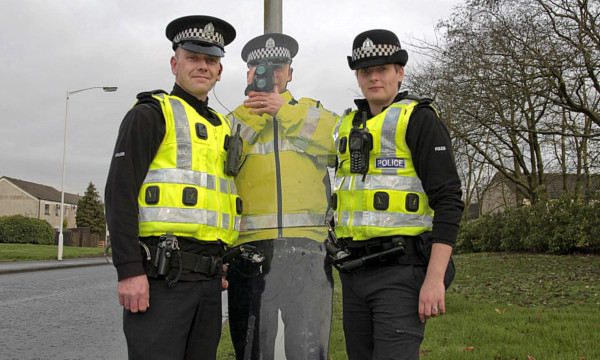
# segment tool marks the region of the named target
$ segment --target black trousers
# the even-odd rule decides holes
[[[227,278],[229,282],[228,295],[230,330],[237,360],[243,360],[246,349],[251,352],[251,359],[271,360],[275,359],[275,342],[278,331],[279,316],[284,324],[285,357],[289,360],[327,360],[331,324],[333,283],[330,264],[326,262],[325,252],[322,244],[306,239],[287,239],[285,240],[267,240],[251,243],[265,252],[266,260],[260,267],[247,261],[232,261],[229,266]],[[248,326],[251,318],[256,322],[254,327]]]
[[[150,286],[150,306],[145,313],[132,313],[124,308],[123,327],[127,342],[129,359],[150,360],[186,360],[190,359],[207,360],[216,359],[216,353],[221,334],[222,314],[222,307],[221,294],[222,288],[221,279],[188,282],[180,281],[172,288],[168,287],[164,279],[155,279],[149,278]]]
[[[418,314],[418,305],[420,289],[425,277],[426,266],[389,264],[375,267],[359,269],[349,273],[340,273],[343,295],[343,323],[347,354],[349,360],[419,360],[419,348],[424,336],[425,324],[420,322]]]

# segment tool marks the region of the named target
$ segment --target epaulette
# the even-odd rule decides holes
[[[423,98],[418,99],[419,103],[419,105],[425,105],[427,106],[433,103],[434,100],[430,98],[423,97]]]
[[[402,99],[408,99],[418,101],[422,100],[421,99],[421,98],[414,95],[408,94],[404,94],[404,96],[402,96]]]
[[[139,93],[136,97],[138,100],[142,100],[149,97],[151,98],[153,94],[154,95],[161,94],[161,93],[168,94],[164,90],[158,89],[155,90],[147,91]]]
[[[165,91],[158,89],[157,90],[147,91],[139,93],[136,97],[137,101],[134,106],[143,105],[148,105],[160,111],[161,107],[159,101],[153,97],[153,95],[157,95],[162,93],[167,94]]]

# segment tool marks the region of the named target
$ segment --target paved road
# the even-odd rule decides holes
[[[6,273],[0,275],[0,359],[112,359],[126,359],[126,346],[122,330],[122,311],[116,296],[116,271],[110,264],[49,270],[41,270],[30,272]]]
[[[58,261],[44,261],[13,263],[0,263],[0,360],[27,360],[50,359],[73,360],[77,359],[112,360],[127,359],[126,345],[122,329],[122,309],[118,302],[116,294],[117,286],[115,269],[101,258],[93,259],[77,259]],[[223,292],[223,313],[225,321],[227,314],[227,296]]]

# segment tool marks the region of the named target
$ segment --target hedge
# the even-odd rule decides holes
[[[26,217],[19,215],[12,216],[0,217],[0,243],[25,243],[49,245],[53,244],[55,235],[55,231],[47,221],[33,218]]]
[[[459,232],[455,251],[459,253],[504,251],[511,252],[530,252],[560,254],[585,253],[600,254],[600,203],[598,199],[598,193],[594,193],[583,199],[565,195],[558,199],[518,208],[508,208],[504,212],[487,215],[471,220],[463,220]]]

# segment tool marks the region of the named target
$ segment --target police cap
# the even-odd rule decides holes
[[[225,56],[224,46],[232,42],[236,36],[236,32],[232,25],[223,20],[210,16],[195,15],[178,18],[172,21],[166,28],[166,36],[172,42],[173,50],[179,47],[192,52],[201,53],[221,57]]]
[[[352,48],[352,56],[347,56],[349,67],[353,70],[373,66],[387,64],[400,64],[402,67],[406,65],[408,57],[406,50],[402,49],[398,38],[393,32],[386,30],[376,29],[363,32],[355,37]]]
[[[296,40],[290,36],[279,33],[267,33],[254,38],[247,43],[242,50],[241,55],[243,60],[249,65],[256,65],[262,60],[267,60],[279,63],[291,63],[298,50],[298,44]]]

